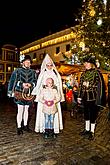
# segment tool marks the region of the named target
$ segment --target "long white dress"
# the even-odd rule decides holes
[[[44,132],[45,129],[44,124],[45,124],[44,121],[44,113],[42,111],[43,105],[42,103],[38,101],[38,98],[40,94],[40,90],[42,90],[44,84],[45,86],[46,82],[45,82],[47,78],[53,78],[55,86],[56,86],[61,98],[61,102],[65,101],[64,100],[64,96],[63,92],[62,83],[61,77],[56,68],[52,60],[48,54],[47,54],[44,59],[41,66],[41,71],[38,78],[36,87],[33,89],[32,94],[37,96],[36,97],[35,102],[38,102],[37,107],[36,119],[35,124],[35,132],[40,132],[40,133]],[[62,131],[63,129],[63,123],[61,107],[60,101],[57,105],[58,111],[55,115],[54,126],[54,133],[59,133],[61,129]],[[50,70],[47,69],[46,64],[50,63],[50,61],[53,65],[53,68]]]

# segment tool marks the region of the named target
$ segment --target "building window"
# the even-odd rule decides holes
[[[60,47],[56,47],[56,53],[57,55],[60,51]]]
[[[33,54],[33,59],[36,59],[36,53]]]
[[[70,50],[70,44],[67,44],[66,47],[66,52]]]
[[[43,60],[45,56],[45,53],[41,53],[40,56],[40,60]]]
[[[0,64],[0,72],[4,72],[4,65],[2,64]]]
[[[11,67],[9,66],[8,68],[8,72],[11,72]]]
[[[7,65],[6,70],[8,72],[12,72],[12,65]]]
[[[6,51],[6,60],[13,61],[15,61],[15,53],[11,51]]]

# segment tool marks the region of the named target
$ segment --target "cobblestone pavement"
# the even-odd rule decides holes
[[[25,133],[21,136],[17,136],[16,131],[16,106],[13,104],[10,105],[7,103],[0,105],[0,165],[110,165],[110,124],[107,117],[108,110],[106,109],[100,111],[97,121],[97,125],[95,133],[95,139],[92,141],[85,139],[79,135],[80,131],[84,128],[84,122],[82,116],[78,116],[77,118],[71,118],[69,111],[62,110],[63,112],[64,130],[60,133],[56,139],[44,139],[42,134],[38,134],[34,132],[34,122],[35,114],[33,109],[30,126],[33,131],[32,133]]]

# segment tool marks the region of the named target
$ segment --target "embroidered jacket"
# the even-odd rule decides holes
[[[37,80],[37,75],[35,71],[33,69],[21,67],[22,68],[18,68],[14,71],[13,72],[10,78],[10,80],[8,84],[8,96],[12,97],[15,90],[20,91],[22,92],[23,88],[23,83],[30,83],[31,85],[31,91],[32,91],[36,84]]]
[[[95,103],[99,105],[100,103],[101,105],[102,91],[102,81],[101,74],[98,70],[94,69],[89,69],[91,70],[85,70],[85,72],[83,72],[80,78],[79,88],[78,97],[78,98],[82,98],[83,101],[93,101],[93,100],[97,102]]]

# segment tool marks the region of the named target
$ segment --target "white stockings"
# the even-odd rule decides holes
[[[88,121],[85,121],[85,129],[86,131],[90,131],[90,120],[86,120]]]
[[[94,133],[95,127],[95,123],[90,123],[90,120],[86,120],[88,121],[85,121],[85,130],[88,131],[92,131],[90,132]]]
[[[27,124],[28,118],[28,113],[29,105],[19,105],[18,103],[18,107],[17,120],[17,127],[20,128],[21,128],[22,119],[24,122],[24,126],[28,125]]]

